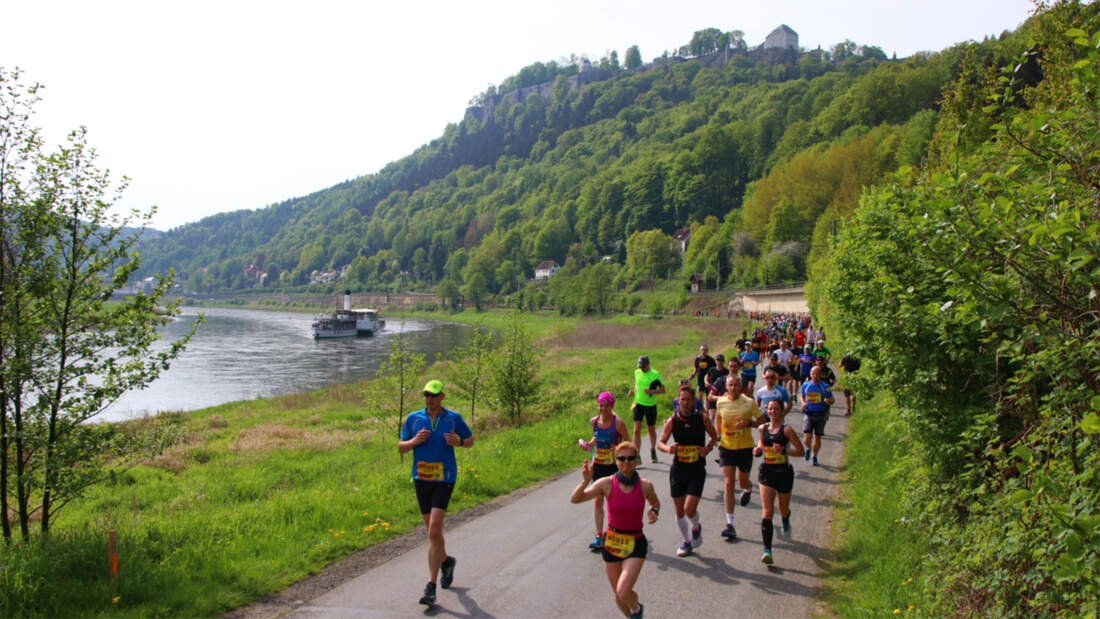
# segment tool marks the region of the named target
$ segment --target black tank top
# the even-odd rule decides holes
[[[679,446],[677,455],[673,463],[673,467],[705,467],[705,462],[698,452],[706,443],[706,432],[703,417],[701,413],[693,409],[690,415],[684,418],[679,414],[674,415],[672,432],[675,443]]]
[[[789,443],[789,439],[785,433],[787,424],[783,423],[778,432],[774,434],[770,432],[770,424],[764,424],[762,431],[762,440],[766,449],[775,446],[783,446],[783,463],[769,463],[767,456],[762,466],[777,469],[785,469],[791,466],[789,460],[786,456],[786,449]]]

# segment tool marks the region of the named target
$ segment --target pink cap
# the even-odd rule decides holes
[[[613,405],[615,401],[613,394],[605,391],[599,394],[597,400],[599,404],[609,404]]]

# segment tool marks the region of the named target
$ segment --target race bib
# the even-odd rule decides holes
[[[808,392],[807,395],[807,403],[814,404],[820,404],[822,401],[822,394],[819,392]]]
[[[630,556],[634,552],[635,538],[633,535],[624,534],[609,530],[605,531],[603,548],[610,554],[617,558],[624,559]]]
[[[708,367],[708,363],[706,362],[700,362],[699,367],[701,369],[705,369]]]
[[[443,463],[439,462],[427,462],[421,461],[417,463],[417,479],[427,481],[443,481]]]
[[[748,427],[738,429],[736,426],[736,422],[728,422],[723,424],[722,429],[723,429],[723,433],[726,437],[735,438],[741,438],[745,436],[748,429]]]
[[[693,463],[699,461],[699,446],[695,445],[677,445],[677,460],[684,463]]]
[[[785,452],[779,452],[775,445],[770,446],[765,446],[763,454],[765,464],[787,464],[787,457]]]
[[[596,464],[607,465],[614,464],[614,458],[612,448],[603,448],[597,447],[595,451],[595,456],[594,461]]]
[[[750,361],[746,361],[742,363],[743,369],[744,370],[752,370],[754,367],[754,363]]]

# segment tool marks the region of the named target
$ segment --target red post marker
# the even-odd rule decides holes
[[[110,530],[108,534],[109,575],[110,579],[114,581],[117,577],[118,569],[118,559],[116,550],[117,546],[117,534],[115,530]]]

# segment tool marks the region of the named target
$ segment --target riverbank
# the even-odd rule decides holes
[[[399,458],[393,445],[399,419],[382,417],[365,398],[364,381],[302,394],[232,403],[188,413],[163,415],[166,430],[179,436],[172,448],[111,481],[93,488],[84,499],[61,510],[49,546],[6,549],[0,585],[0,615],[81,616],[212,616],[285,588],[347,555],[406,533],[421,521],[413,502],[392,500],[408,493],[408,459]],[[461,455],[463,483],[451,506],[457,513],[576,466],[575,438],[582,434],[596,393],[608,388],[624,403],[636,357],[646,353],[669,380],[690,373],[690,362],[699,341],[706,338],[714,349],[728,350],[741,328],[725,321],[659,320],[622,316],[607,320],[563,319],[550,313],[531,316],[527,323],[547,348],[542,375],[545,397],[517,427],[481,405],[471,423],[479,439],[476,448]],[[118,531],[119,578],[107,579],[105,549],[108,530]],[[506,319],[503,313],[444,315],[491,327]],[[448,394],[447,406],[462,411],[468,407],[456,394]],[[449,383],[445,363],[429,371]]]

